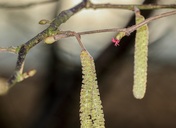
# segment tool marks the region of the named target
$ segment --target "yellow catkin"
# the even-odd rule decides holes
[[[80,114],[81,128],[104,128],[105,126],[104,113],[103,115],[102,105],[98,88],[96,73],[95,68],[94,61],[91,55],[86,50],[82,50],[80,55],[82,68],[83,79],[82,84],[80,98]]]
[[[9,87],[6,79],[0,78],[0,95],[3,95],[7,93],[9,89]]]
[[[123,32],[119,32],[116,36],[116,39],[119,40],[121,40],[126,34],[126,33],[122,31]]]
[[[137,29],[135,41],[135,47],[134,64],[134,78],[133,93],[134,97],[138,99],[142,99],[144,96],[146,91],[147,75],[147,71],[148,49],[148,27],[147,25],[143,25],[143,26]],[[138,24],[143,21],[145,20],[143,16],[139,14],[141,13],[140,12],[136,12],[136,24]]]

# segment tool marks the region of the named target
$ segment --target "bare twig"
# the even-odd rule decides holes
[[[146,5],[141,5],[137,4],[131,5],[127,4],[123,5],[117,4],[104,3],[100,4],[93,4],[92,2],[88,1],[86,7],[86,8],[101,9],[108,9],[106,8],[113,9],[119,9],[132,10],[133,12],[134,7],[136,7],[140,9],[141,10],[145,10],[162,9],[175,9],[176,7],[176,5],[175,4],[165,5],[152,4]],[[51,3],[56,2],[58,2],[58,0],[46,0],[48,1],[32,2],[30,3],[17,5],[17,4],[1,3],[0,4],[0,8],[7,9],[23,9],[38,5]]]
[[[18,54],[19,47],[12,47],[4,48],[0,47],[0,52],[8,52],[16,54]]]
[[[75,36],[79,44],[82,49],[82,50],[86,50],[86,49],[82,42],[81,43],[81,38],[80,34],[73,31],[60,31],[60,34],[56,35],[53,36],[54,41],[57,41],[63,38],[72,37],[70,36]]]
[[[52,21],[49,27],[40,33],[30,40],[24,44],[21,45],[19,50],[18,51],[18,57],[15,70],[11,77],[9,78],[8,82],[8,86],[11,86],[15,84],[21,80],[18,79],[22,79],[23,75],[20,74],[23,72],[23,66],[25,59],[26,56],[29,50],[39,43],[47,37],[55,35],[60,33],[59,32],[58,27],[63,23],[67,21],[70,17],[82,9],[85,8],[86,4],[87,4],[87,0],[82,0],[84,1],[80,3],[74,7],[68,10],[64,11],[63,11]]]
[[[26,56],[30,49],[48,37],[52,37],[55,39],[53,40],[58,40],[62,38],[70,37],[71,36],[75,36],[79,43],[82,49],[85,49],[80,39],[80,35],[91,34],[107,32],[121,32],[121,31],[125,32],[127,36],[138,28],[145,24],[147,24],[152,21],[160,18],[165,17],[176,14],[176,11],[172,11],[151,17],[145,20],[145,21],[127,28],[121,28],[123,29],[116,28],[97,30],[88,31],[82,32],[78,32],[78,33],[71,31],[59,31],[58,28],[61,24],[67,21],[70,17],[84,8],[96,8],[94,9],[103,8],[112,8],[114,7],[113,6],[109,4],[95,5],[91,3],[87,0],[83,0],[82,2],[70,9],[63,11],[50,23],[49,27],[24,44],[21,45],[14,48],[15,47],[4,48],[0,48],[0,51],[6,51],[18,54],[18,57],[15,70],[11,77],[9,79],[6,85],[10,87],[18,82],[22,81],[24,79],[34,75],[34,70],[24,73],[23,72],[23,68]],[[171,8],[175,8],[175,5],[169,6],[161,6],[161,5],[150,7],[153,5],[133,5],[129,6],[127,5],[123,5],[123,7],[121,6],[122,9],[126,9],[133,10],[134,6],[138,7],[140,9],[146,9]],[[118,8],[115,4],[114,8]]]
[[[129,35],[137,29],[142,26],[151,22],[152,21],[162,18],[169,16],[174,15],[176,14],[176,10],[168,12],[153,16],[149,18],[148,18],[144,21],[138,24],[131,26],[127,28],[116,28],[104,29],[94,30],[81,32],[77,32],[78,35],[96,34],[97,33],[114,32],[125,32],[127,36]],[[71,31],[60,31],[60,33],[58,36],[57,34],[54,36],[55,40],[59,40],[63,38],[66,38],[72,36],[76,36],[73,34],[66,34],[70,32]]]
[[[162,18],[167,17],[173,15],[175,15],[176,14],[176,10],[172,11],[171,11],[157,15],[146,19],[146,20],[138,24],[131,27],[132,28],[127,28],[129,32],[132,31],[132,32],[138,28],[144,25],[145,24],[147,24],[152,21]]]
[[[108,9],[106,8],[113,9],[121,9],[130,10],[134,11],[134,7],[136,7],[140,9],[141,10],[147,10],[162,9],[175,9],[176,7],[176,5],[175,4],[165,5],[152,4],[146,5],[141,5],[137,4],[131,5],[125,4],[127,5],[112,4],[109,3],[105,4],[106,3],[102,4],[94,4],[89,1],[88,5],[87,3],[87,8],[100,9]]]

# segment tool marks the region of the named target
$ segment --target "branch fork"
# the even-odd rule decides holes
[[[18,82],[23,80],[34,75],[36,71],[34,70],[24,73],[22,73],[25,59],[26,56],[30,50],[32,48],[39,43],[44,40],[47,44],[51,44],[58,40],[72,36],[75,36],[78,41],[80,46],[81,46],[82,50],[85,50],[85,46],[84,48],[82,41],[81,43],[81,35],[100,33],[106,32],[110,32],[125,33],[120,39],[124,36],[129,36],[129,35],[140,27],[153,21],[157,19],[169,16],[174,15],[176,14],[176,10],[160,14],[149,18],[140,23],[127,28],[116,28],[106,29],[87,31],[82,32],[66,31],[59,31],[58,29],[61,24],[65,22],[72,16],[83,9],[84,8],[89,8],[98,9],[105,8],[128,9],[134,11],[134,7],[136,7],[143,10],[148,9],[155,9],[176,8],[176,5],[125,5],[105,4],[94,4],[92,3],[88,0],[83,0],[82,2],[70,9],[61,12],[53,21],[49,22],[45,20],[41,22],[43,23],[41,24],[50,23],[48,28],[47,28],[43,31],[27,42],[26,43],[16,47],[2,48],[0,48],[0,52],[9,52],[11,53],[18,54],[18,59],[16,65],[15,71],[14,72],[7,82],[7,86],[10,87]],[[0,83],[0,89],[2,85]]]

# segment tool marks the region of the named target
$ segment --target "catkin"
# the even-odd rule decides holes
[[[83,79],[82,84],[80,98],[80,114],[81,128],[104,128],[105,126],[104,113],[103,115],[102,105],[98,88],[96,73],[95,68],[94,61],[91,55],[86,50],[82,50],[80,55],[82,68]]]
[[[6,79],[0,78],[0,95],[3,95],[7,93],[9,89],[9,87]]]
[[[119,32],[116,36],[116,39],[119,40],[121,40],[126,34],[126,33],[122,31],[123,32]]]
[[[147,71],[148,49],[148,27],[147,25],[143,25],[143,26],[137,29],[135,41],[134,65],[134,78],[133,93],[134,97],[138,99],[142,99],[144,96],[146,91],[147,75]],[[138,24],[143,21],[145,20],[143,16],[138,12],[136,14],[136,24]]]

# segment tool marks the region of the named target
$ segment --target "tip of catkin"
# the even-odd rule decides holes
[[[141,99],[145,96],[146,90],[146,85],[141,85],[143,86],[137,85],[139,86],[134,85],[133,90],[133,94],[136,99]]]
[[[144,98],[144,94],[140,94],[133,92],[134,97],[137,99],[143,99]]]
[[[7,93],[9,89],[9,87],[6,79],[2,78],[0,78],[0,95],[3,95]]]

